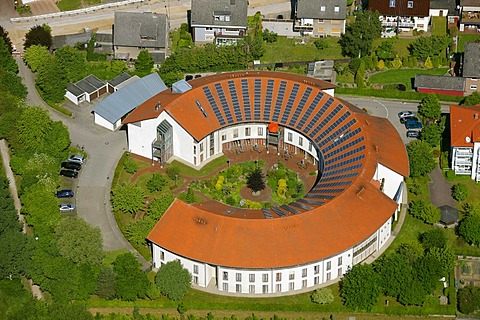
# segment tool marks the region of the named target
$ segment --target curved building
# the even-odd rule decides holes
[[[287,205],[259,210],[235,208],[216,202],[191,205],[176,199],[148,236],[152,245],[154,267],[178,258],[191,273],[195,284],[201,287],[215,287],[221,293],[256,294],[285,293],[318,285],[340,277],[352,266],[360,262],[384,246],[391,235],[392,222],[396,219],[402,197],[404,177],[408,176],[408,159],[402,140],[387,119],[370,116],[353,105],[333,97],[334,84],[293,74],[257,71],[218,74],[185,82],[178,82],[172,88],[158,94],[140,106],[127,116],[129,149],[133,153],[161,164],[176,159],[194,167],[200,167],[220,154],[227,148],[265,148],[273,152],[287,152],[300,154],[308,161],[318,166],[318,176],[316,182],[303,198]]]

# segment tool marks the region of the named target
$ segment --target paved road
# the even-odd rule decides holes
[[[134,251],[133,247],[124,238],[118,227],[111,211],[109,194],[113,175],[117,163],[126,147],[126,136],[124,131],[112,132],[93,124],[93,116],[89,109],[83,110],[79,107],[72,108],[75,118],[69,118],[55,111],[47,106],[40,97],[34,86],[34,76],[19,57],[16,57],[22,79],[28,90],[27,103],[31,105],[38,105],[49,110],[52,118],[63,122],[69,129],[72,145],[83,145],[88,154],[88,158],[77,181],[76,199],[78,216],[84,219],[92,225],[100,228],[102,232],[104,249],[110,251],[121,249],[127,249]]]

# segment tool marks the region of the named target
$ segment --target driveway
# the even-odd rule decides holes
[[[86,108],[72,105],[70,109],[74,114],[74,118],[69,118],[57,112],[45,104],[34,87],[34,75],[23,62],[22,58],[18,57],[16,59],[19,66],[19,73],[28,89],[27,103],[31,105],[40,106],[48,110],[54,120],[61,121],[69,128],[72,145],[82,145],[89,156],[79,176],[76,194],[77,214],[93,226],[100,228],[103,238],[103,245],[106,252],[125,248],[135,253],[134,249],[123,236],[116,223],[110,207],[110,191],[113,174],[118,161],[126,148],[126,136],[124,131],[112,132],[94,124],[90,104]],[[145,266],[147,262],[143,258],[139,259]]]

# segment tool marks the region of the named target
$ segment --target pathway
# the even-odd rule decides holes
[[[451,195],[451,191],[452,185],[444,178],[443,173],[438,164],[433,171],[429,175],[431,180],[428,184],[430,195],[430,199],[433,205],[440,207],[444,205],[448,205],[455,208],[455,202]]]

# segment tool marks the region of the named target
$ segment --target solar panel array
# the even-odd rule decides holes
[[[253,77],[253,80],[240,77],[228,80],[226,86],[219,82],[203,87],[203,91],[216,119],[221,127],[231,125],[241,121],[260,121],[268,123],[274,122],[297,131],[310,138],[315,148],[319,153],[319,163],[323,163],[323,171],[317,183],[303,198],[289,204],[270,208],[265,208],[261,210],[266,219],[284,217],[301,213],[322,205],[331,200],[350,186],[362,167],[366,149],[364,135],[358,122],[347,107],[315,88],[309,85],[278,79]],[[212,91],[216,94],[215,98]]]

